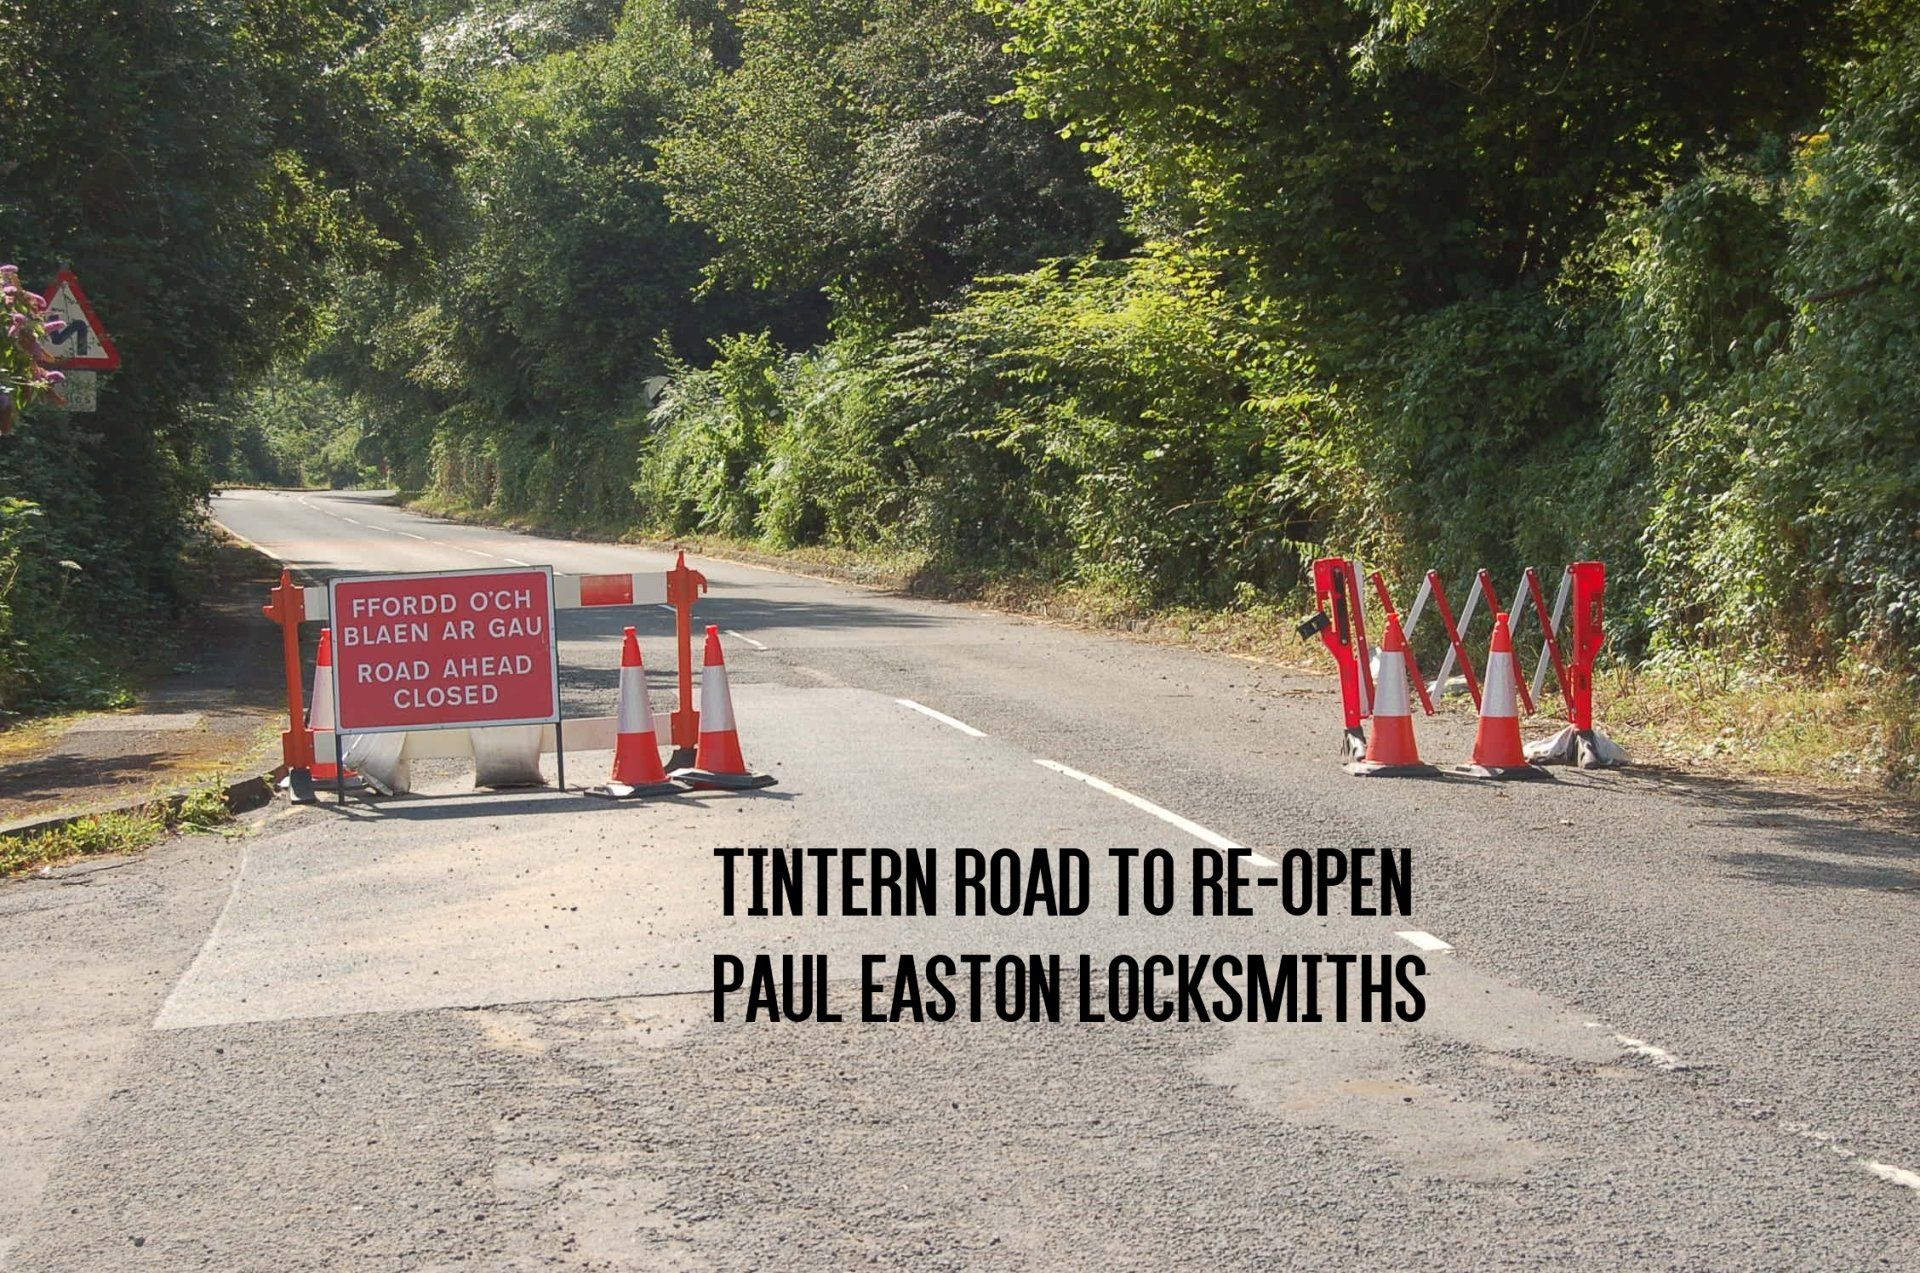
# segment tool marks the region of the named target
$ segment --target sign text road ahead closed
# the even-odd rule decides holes
[[[338,732],[348,734],[401,730],[555,722],[559,712],[552,576],[550,568],[502,569],[337,579],[330,584]]]

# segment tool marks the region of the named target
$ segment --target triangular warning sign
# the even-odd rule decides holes
[[[122,363],[117,348],[101,324],[77,277],[69,270],[61,269],[53,286],[44,294],[48,305],[47,317],[61,319],[65,325],[61,331],[50,335],[48,342],[59,369],[106,371],[116,370]]]

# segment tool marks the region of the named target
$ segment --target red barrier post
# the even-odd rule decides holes
[[[1531,716],[1535,710],[1525,676],[1517,654],[1511,661],[1518,700],[1521,705],[1523,715]],[[1483,568],[1478,573],[1479,582],[1494,614],[1505,613],[1505,607],[1501,605],[1490,573]]]
[[[306,724],[303,681],[300,652],[300,625],[305,619],[303,590],[292,582],[290,570],[283,570],[281,579],[272,592],[272,602],[263,608],[263,615],[281,625],[289,723],[289,728],[282,733],[283,763],[289,772],[310,772],[314,763],[313,737]]]
[[[1603,607],[1606,575],[1604,562],[1575,562],[1569,567],[1574,582],[1573,645],[1573,660],[1567,687],[1569,719],[1577,731],[1593,730],[1592,673],[1598,652],[1604,643],[1604,622]]]
[[[1363,709],[1370,712],[1375,689],[1371,664],[1371,651],[1367,635],[1358,560],[1347,560],[1345,573],[1351,610],[1352,645],[1355,651],[1364,693],[1361,700]]]
[[[696,597],[707,590],[708,584],[704,574],[688,567],[681,551],[674,567],[666,573],[668,604],[675,609],[678,659],[679,703],[670,718],[672,743],[675,748],[697,748],[699,736],[699,716],[693,695],[692,610]]]
[[[1350,731],[1359,730],[1363,725],[1358,664],[1352,634],[1348,563],[1342,559],[1324,558],[1314,563],[1316,598],[1323,616],[1330,612],[1331,622],[1318,627],[1319,635],[1336,662],[1340,686],[1345,727]]]

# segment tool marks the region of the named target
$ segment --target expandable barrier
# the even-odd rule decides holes
[[[416,759],[471,758],[476,762],[476,777],[482,786],[538,782],[537,756],[549,752],[557,755],[559,785],[565,788],[564,751],[613,749],[619,728],[616,716],[565,719],[544,724],[435,728],[355,735],[345,750],[356,769],[380,786],[383,773],[405,785],[406,764]],[[702,737],[693,681],[692,608],[697,597],[709,589],[704,574],[687,566],[682,552],[671,570],[652,572],[552,576],[552,598],[555,611],[662,604],[675,610],[679,704],[669,715],[652,714],[657,738],[669,740],[674,749],[668,769],[692,766]],[[332,621],[328,587],[295,584],[290,570],[284,570],[263,613],[280,625],[289,722],[282,736],[283,759],[294,800],[314,800],[316,766],[337,766],[341,761],[338,733],[315,733],[305,713],[299,631],[302,623]],[[505,781],[488,782],[489,767]],[[528,778],[526,756],[535,758]]]
[[[1509,639],[1517,641],[1531,612],[1541,630],[1540,652],[1530,682],[1517,652],[1499,660],[1502,676],[1510,681],[1519,718],[1534,715],[1550,669],[1571,724],[1550,738],[1526,745],[1527,760],[1535,764],[1576,763],[1587,769],[1628,763],[1625,753],[1593,724],[1592,670],[1604,640],[1605,565],[1598,561],[1576,562],[1564,568],[1551,607],[1535,568],[1525,568],[1512,595],[1513,610],[1505,609],[1489,571],[1477,571],[1457,617],[1438,571],[1428,570],[1403,618],[1396,612],[1384,577],[1347,558],[1320,558],[1313,566],[1317,611],[1298,627],[1302,638],[1319,637],[1333,655],[1339,675],[1344,729],[1342,749],[1344,759],[1362,760],[1367,746],[1363,722],[1372,715],[1378,655],[1367,649],[1365,599],[1359,581],[1364,577],[1372,584],[1384,621],[1398,625],[1407,647],[1404,661],[1427,715],[1454,686],[1453,673],[1458,665],[1461,685],[1478,711],[1483,708],[1485,688],[1467,648],[1466,636],[1483,601],[1490,612],[1507,615]],[[1421,619],[1431,604],[1447,637],[1445,653],[1431,682],[1423,680],[1411,650]],[[1565,622],[1571,600],[1572,624]]]

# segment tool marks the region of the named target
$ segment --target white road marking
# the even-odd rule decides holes
[[[500,560],[493,554],[456,545],[448,545],[460,551],[492,560]]]
[[[1861,1160],[1864,1167],[1882,1180],[1920,1192],[1920,1173],[1875,1161]]]
[[[512,564],[522,566],[531,566],[532,563],[518,559],[507,557],[503,557],[500,559]]]
[[[277,561],[285,560],[269,549],[249,538],[220,523],[216,522],[228,534],[250,548],[264,556]]]
[[[346,522],[363,528],[367,528],[367,524],[341,514],[334,514],[341,520]]]
[[[726,634],[759,650],[768,650],[767,646],[762,643],[735,630],[727,629]]]
[[[1454,949],[1452,945],[1424,931],[1419,930],[1398,931],[1396,935],[1424,951],[1435,952],[1448,952]]]
[[[396,533],[409,538],[421,541],[427,541],[428,537],[403,530],[395,530]]]
[[[1660,1068],[1670,1070],[1685,1070],[1693,1067],[1665,1049],[1621,1033],[1615,1032],[1611,1037],[1620,1045],[1644,1057]]]
[[[1081,782],[1155,816],[1215,848],[1225,850],[1240,849],[1248,847],[1219,834],[1148,800],[1104,780],[1048,759],[1034,757],[1034,763]],[[1257,853],[1249,853],[1247,860],[1258,866],[1276,867],[1278,863]]]
[[[910,699],[899,698],[894,700],[900,705],[929,717],[974,738],[988,737],[985,733],[957,719]]]

